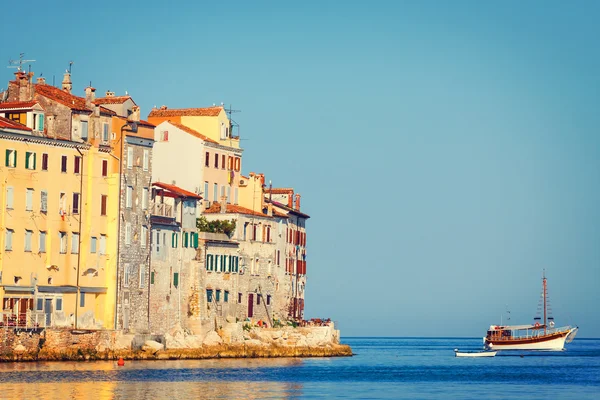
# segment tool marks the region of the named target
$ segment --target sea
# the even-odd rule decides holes
[[[164,361],[128,361],[120,368],[116,362],[54,362],[0,363],[0,399],[9,399],[261,399],[276,398],[421,399],[533,399],[542,398],[565,399],[600,399],[600,339],[575,339],[564,352],[503,352],[492,358],[454,358],[454,349],[477,350],[482,348],[482,338],[343,338],[342,342],[351,345],[354,357],[327,358],[227,359]]]

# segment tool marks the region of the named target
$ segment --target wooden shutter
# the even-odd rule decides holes
[[[35,171],[36,167],[36,163],[37,153],[33,153],[33,168]]]
[[[155,280],[155,273],[153,270],[151,273],[151,282],[149,283],[154,284]]]
[[[192,233],[192,247],[196,249],[198,248],[198,233]]]
[[[184,232],[183,237],[183,247],[187,248],[189,243],[188,232]]]
[[[25,167],[27,169],[29,169],[30,160],[29,159],[31,153],[27,152],[26,151]]]
[[[173,281],[173,285],[176,287],[178,287],[179,281],[179,273],[174,273]]]

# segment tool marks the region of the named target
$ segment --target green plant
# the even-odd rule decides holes
[[[228,220],[215,220],[209,221],[203,216],[198,218],[197,219],[197,226],[198,230],[202,232],[219,233],[225,233],[229,237],[231,237],[236,227],[236,219]]]
[[[249,332],[252,328],[250,324],[244,324],[243,326],[243,330]]]

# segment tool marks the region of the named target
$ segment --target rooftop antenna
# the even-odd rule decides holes
[[[72,66],[74,62],[72,61],[70,61],[69,64],[69,68],[68,70],[69,74],[72,74]]]
[[[240,127],[238,123],[232,118],[232,114],[241,112],[241,110],[233,110],[231,104],[230,103],[229,108],[224,108],[228,117],[230,121],[231,126],[230,129],[230,135],[239,139],[240,137]],[[234,135],[233,130],[234,132],[234,127],[237,131],[237,135]]]
[[[7,68],[17,68],[17,71],[21,73],[22,69],[23,64],[31,62],[35,62],[37,60],[25,60],[24,57],[25,53],[20,53],[19,58],[19,60],[14,60],[10,59]]]

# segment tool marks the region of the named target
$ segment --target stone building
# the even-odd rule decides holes
[[[196,218],[197,206],[202,197],[176,186],[160,182],[156,182],[152,184],[150,218],[150,242],[151,252],[149,293],[150,329],[152,333],[163,334],[176,325],[191,329],[196,329],[195,323],[200,320],[198,298],[200,289],[198,276],[199,264],[198,252],[201,247],[196,227]]]

